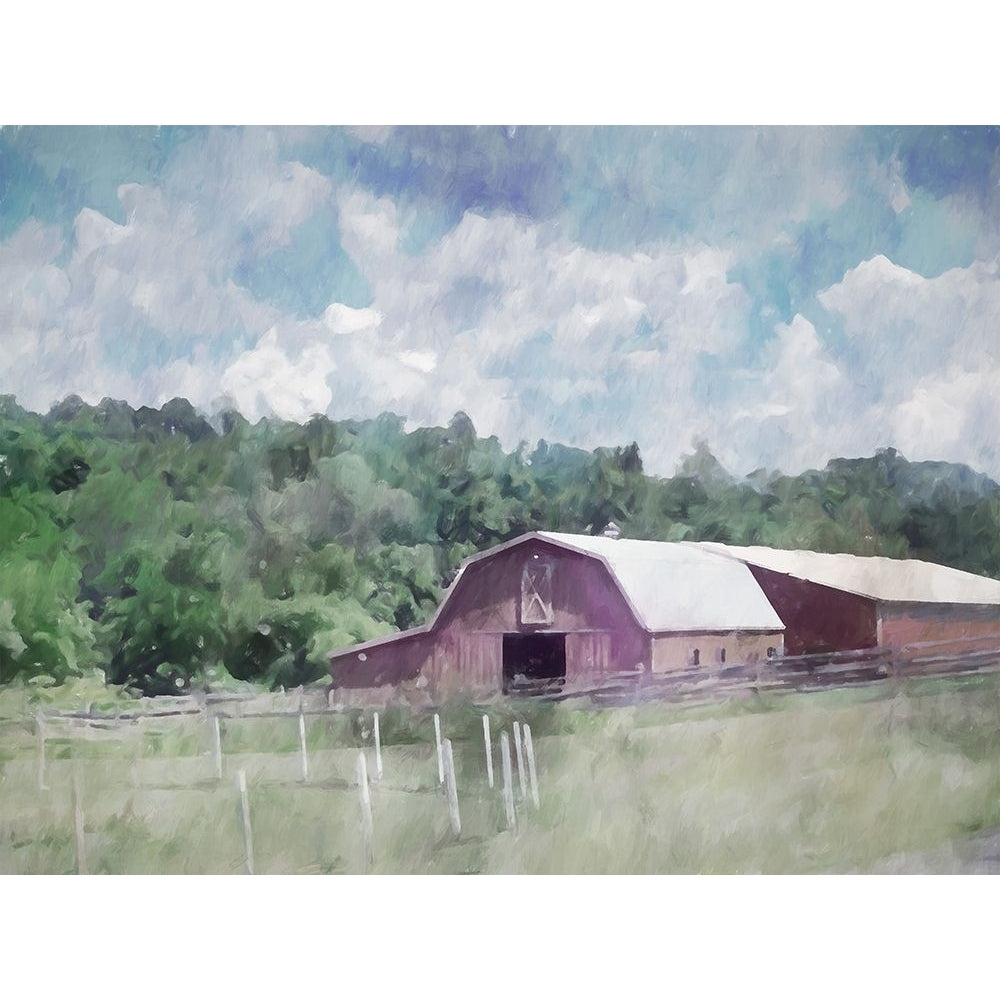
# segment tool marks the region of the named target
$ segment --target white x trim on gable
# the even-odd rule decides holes
[[[537,556],[526,563],[522,572],[521,587],[521,625],[548,625],[553,623],[554,619],[552,596],[552,563],[536,560]]]

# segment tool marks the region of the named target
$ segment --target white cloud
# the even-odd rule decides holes
[[[190,206],[207,241],[214,244],[217,253],[227,259],[240,250],[240,244],[248,241],[254,249],[265,252],[288,243],[291,231],[316,211],[332,195],[332,184],[323,174],[298,162],[283,161],[279,155],[279,137],[272,130],[251,127],[237,130],[211,129],[202,141],[185,143],[176,154],[164,182],[164,194],[172,204]]]
[[[481,432],[498,434],[507,445],[543,436],[588,446],[616,441],[645,427],[644,450],[664,463],[676,459],[688,445],[690,434],[707,425],[705,406],[693,398],[693,384],[706,357],[724,362],[745,336],[749,300],[743,288],[727,279],[731,256],[718,248],[655,246],[632,254],[602,253],[569,242],[556,228],[503,214],[486,217],[468,212],[457,226],[418,257],[401,250],[405,227],[392,202],[351,190],[338,196],[344,245],[373,288],[375,309],[383,316],[376,350],[394,349],[400,359],[428,353],[437,359],[433,379],[410,383],[415,395],[401,402],[414,419],[442,423],[457,409],[467,410]],[[377,399],[375,386],[365,392]]]
[[[966,461],[995,475],[1000,473],[1000,408],[995,401],[1000,390],[1000,272],[996,261],[980,261],[928,279],[895,264],[883,256],[877,256],[847,271],[842,280],[817,296],[821,304],[840,322],[849,342],[841,361],[857,388],[851,413],[860,413],[869,426],[878,427],[880,444],[893,444],[909,457],[942,458]]]
[[[405,365],[423,373],[427,374],[433,371],[437,364],[437,358],[433,351],[405,351],[400,353],[399,360]]]
[[[356,333],[367,330],[372,330],[380,325],[383,318],[381,314],[374,309],[366,308],[359,309],[347,306],[340,303],[332,303],[325,311],[323,315],[323,321],[330,332],[336,335]]]
[[[333,396],[327,383],[327,376],[337,365],[326,345],[317,344],[304,350],[296,360],[290,357],[279,341],[278,329],[271,327],[253,349],[242,354],[224,372],[221,381],[221,390],[234,401],[238,409],[251,421],[273,414],[288,420],[304,421],[314,414],[326,412]]]
[[[861,262],[818,296],[819,307],[775,327],[772,342],[761,350],[747,340],[752,299],[730,274],[747,259],[748,244],[648,243],[630,252],[603,252],[574,243],[559,225],[507,214],[466,214],[452,230],[416,254],[406,248],[411,217],[392,200],[350,186],[336,190],[318,170],[281,159],[274,135],[251,128],[237,133],[219,129],[181,147],[157,185],[125,184],[119,191],[124,224],[84,207],[66,235],[31,220],[0,246],[0,348],[3,352],[2,388],[39,410],[72,391],[92,400],[110,394],[143,404],[182,394],[206,408],[224,391],[253,419],[268,413],[299,420],[324,410],[340,418],[393,410],[418,423],[445,423],[457,409],[469,412],[481,434],[497,434],[507,447],[542,437],[587,447],[638,440],[649,469],[667,473],[696,437],[707,439],[727,465],[742,471],[759,462],[791,468],[892,443],[915,454],[961,455],[996,472],[1000,354],[1000,267],[984,262],[927,279],[880,256]],[[807,221],[844,203],[846,173],[829,167],[840,133],[747,133],[738,144],[748,162],[720,167],[716,222],[723,232],[759,212],[754,246],[781,241],[790,220]],[[341,242],[373,292],[366,309],[332,301],[319,319],[302,319],[255,298],[236,277],[291,240],[294,228],[328,205],[337,210]],[[895,167],[877,178],[887,203],[903,211],[908,197]],[[778,164],[777,174],[754,171],[763,163]]]
[[[711,438],[723,463],[738,469],[754,459],[765,466],[797,469],[824,463],[834,453],[857,453],[868,448],[866,425],[857,423],[854,403],[856,388],[822,342],[813,324],[798,313],[789,324],[777,324],[760,373],[746,373],[728,422],[723,412]]]
[[[95,252],[119,242],[129,234],[126,226],[118,225],[95,210],[85,207],[78,214],[74,222],[75,255],[81,260],[85,259]]]
[[[201,142],[186,143],[158,186],[125,183],[117,192],[127,220],[122,225],[86,206],[75,217],[68,256],[60,260],[60,234],[29,219],[0,249],[0,338],[6,361],[2,386],[28,406],[42,410],[71,391],[89,399],[111,394],[142,404],[180,394],[205,407],[213,400],[226,362],[284,318],[279,310],[258,300],[232,279],[246,254],[263,255],[288,242],[292,229],[330,199],[330,180],[300,164],[280,161],[273,136],[253,129],[236,133],[214,130]],[[377,324],[376,316],[342,307],[328,318],[342,327]]]
[[[951,367],[940,374],[926,377],[917,382],[908,398],[894,409],[891,418],[893,440],[907,457],[916,460],[939,459],[943,456],[996,472],[1000,458],[1000,371],[995,369],[972,371]]]
[[[968,267],[949,270],[930,280],[895,264],[880,254],[848,271],[840,282],[817,295],[819,302],[842,320],[845,333],[853,342],[862,365],[878,376],[878,386],[897,387],[905,393],[915,378],[935,372],[950,364],[976,369],[996,365],[1000,359],[1000,339],[997,335],[1000,318],[1000,268],[995,261],[977,262]]]

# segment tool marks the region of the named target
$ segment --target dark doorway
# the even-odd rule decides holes
[[[566,674],[566,634],[537,633],[533,634],[504,634],[503,639],[503,692],[542,693],[563,687]]]

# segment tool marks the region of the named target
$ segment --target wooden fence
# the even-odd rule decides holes
[[[471,760],[479,757],[481,746],[490,765],[483,775],[467,766],[460,782],[455,764],[458,748],[447,735],[449,721],[434,713],[432,724],[440,755],[427,759],[427,778],[433,773],[439,781],[421,780],[415,785],[398,779],[384,761],[379,712],[364,712],[359,745],[340,745],[336,751],[357,749],[355,780],[320,775],[313,781],[305,736],[305,715],[359,715],[356,709],[321,708],[325,698],[307,710],[302,691],[271,699],[237,699],[172,698],[141,706],[147,711],[94,712],[89,705],[86,711],[40,712],[32,719],[4,720],[23,728],[34,724],[37,740],[37,788],[39,796],[49,800],[53,792],[49,782],[54,769],[70,769],[75,862],[78,874],[89,873],[87,803],[81,792],[78,777],[79,759],[49,758],[46,744],[113,740],[157,720],[182,723],[185,716],[206,722],[208,750],[199,750],[193,759],[205,759],[204,774],[180,779],[170,790],[221,788],[235,779],[234,799],[238,806],[242,836],[242,870],[249,875],[258,870],[253,835],[252,801],[243,750],[231,752],[220,734],[219,720],[272,719],[298,720],[298,749],[301,767],[297,781],[283,768],[283,776],[269,782],[323,790],[346,791],[356,787],[360,809],[359,839],[364,848],[365,870],[370,871],[375,863],[375,830],[379,823],[378,797],[372,794],[439,795],[443,814],[447,814],[454,842],[462,840],[461,802],[473,800],[478,810],[493,801],[506,820],[499,830],[516,832],[518,819],[531,807],[540,809],[538,766],[530,726],[514,721],[512,731],[517,763],[515,782],[509,767],[499,788],[493,780],[492,761],[495,747],[510,754],[508,730],[492,735],[488,716],[483,715],[482,744],[475,738],[462,742],[463,752]],[[143,760],[141,753],[133,762],[132,788],[143,790],[135,766]],[[432,718],[424,717],[419,727],[430,734]],[[287,756],[287,752],[263,750],[265,756]]]
[[[881,683],[896,679],[959,676],[1000,671],[1000,648],[959,652],[942,644],[934,643],[905,648],[901,650],[871,649],[773,658],[765,661],[663,673],[627,672],[613,674],[594,685],[552,690],[550,685],[540,685],[537,690],[521,688],[523,693],[548,700],[558,701],[585,698],[597,705],[613,706],[653,700],[684,702],[708,700],[744,693],[771,691],[813,691],[831,688]]]

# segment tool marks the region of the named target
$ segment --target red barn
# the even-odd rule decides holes
[[[790,654],[881,648],[899,652],[939,646],[942,653],[1000,648],[1000,581],[922,561],[735,546],[699,542],[698,547],[744,562],[785,624],[785,650]]]
[[[331,654],[331,673],[335,687],[372,687],[424,678],[436,691],[459,689],[472,693],[504,692],[521,683],[581,686],[610,673],[635,670],[656,672],[765,658],[782,650],[784,625],[746,564],[695,545],[535,532],[475,555],[464,563],[438,611],[427,625]]]
[[[367,688],[423,679],[435,690],[487,694],[523,685],[586,686],[608,674],[634,670],[660,672],[765,659],[779,653],[798,654],[881,648],[904,654],[928,651],[952,654],[1000,648],[1000,582],[927,562],[704,543],[671,543],[535,532],[475,555],[465,562],[436,614],[428,625],[330,654],[333,686]]]

